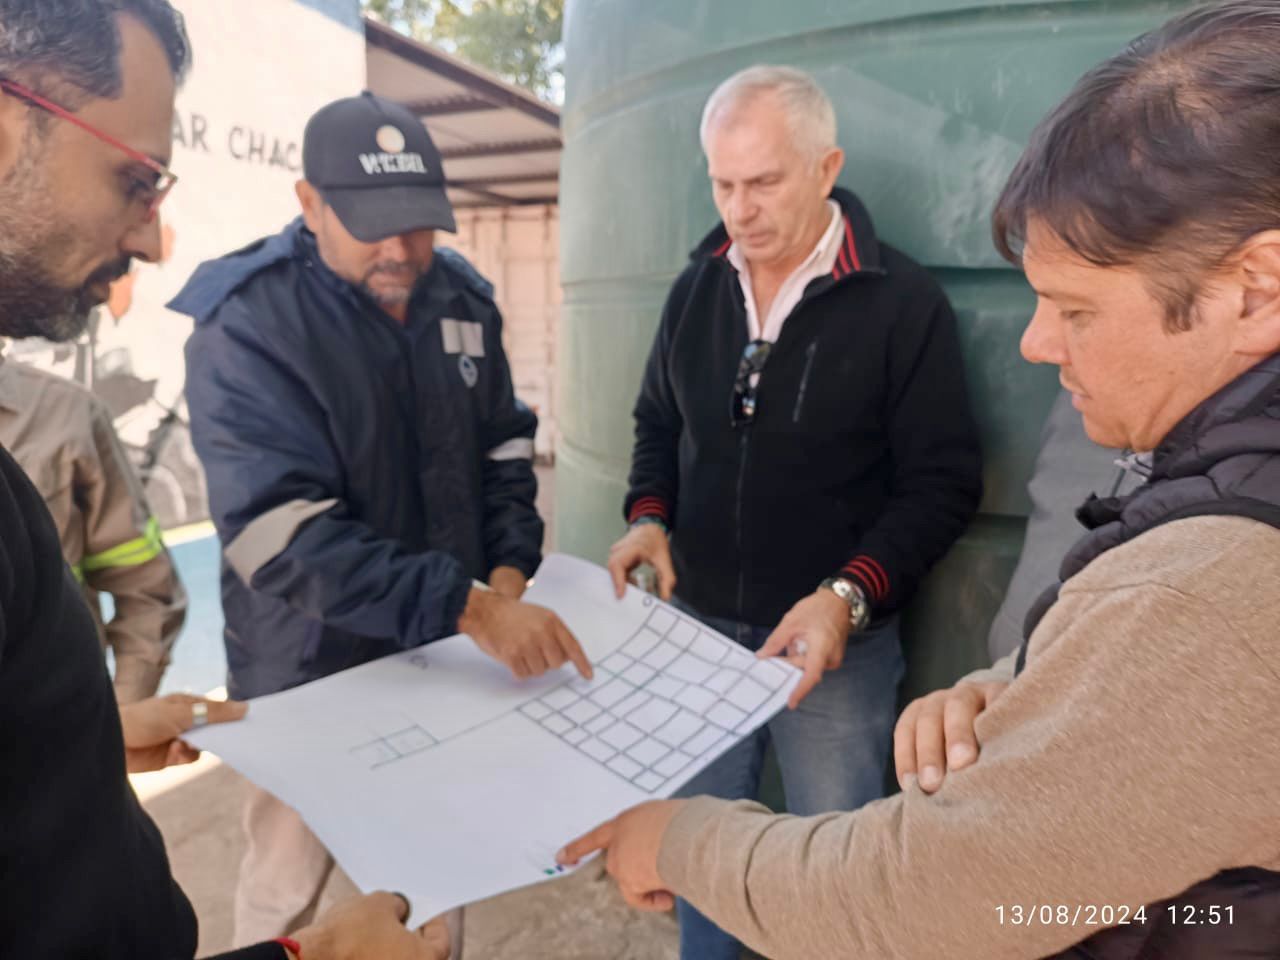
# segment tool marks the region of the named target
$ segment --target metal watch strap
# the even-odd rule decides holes
[[[829,577],[820,584],[820,589],[825,589],[835,594],[847,603],[850,609],[850,628],[855,632],[864,629],[871,619],[870,605],[861,587],[851,580],[840,577]]]

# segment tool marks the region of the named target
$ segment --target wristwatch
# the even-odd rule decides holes
[[[835,594],[847,603],[850,608],[850,627],[852,633],[864,629],[871,619],[871,612],[869,604],[861,587],[850,580],[838,577],[826,578],[821,584],[819,588],[828,590]]]

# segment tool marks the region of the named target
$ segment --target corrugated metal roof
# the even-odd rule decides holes
[[[451,199],[456,207],[484,207],[557,203],[561,143],[559,110],[526,91],[442,51],[413,40],[379,22],[366,18],[367,86],[370,91],[405,104],[422,117],[442,155]]]

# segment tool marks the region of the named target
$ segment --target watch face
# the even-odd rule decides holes
[[[851,620],[855,628],[859,628],[870,619],[870,608],[860,590],[855,588],[850,590],[849,600],[851,609]]]

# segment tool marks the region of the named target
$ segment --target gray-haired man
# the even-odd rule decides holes
[[[980,456],[970,413],[953,312],[940,288],[920,266],[878,239],[867,211],[852,193],[834,186],[843,164],[832,104],[810,76],[788,67],[755,67],[729,78],[712,94],[703,113],[701,135],[720,223],[702,242],[669,294],[635,410],[636,435],[626,512],[631,529],[613,548],[609,565],[620,593],[628,573],[642,561],[658,569],[660,591],[761,656],[786,655],[806,672],[788,710],[689,783],[687,792],[737,799],[755,795],[767,744],[775,742],[789,809],[802,815],[857,807],[881,795],[903,664],[896,615],[920,579],[969,523],[981,495]],[[682,956],[710,960],[738,957],[738,943],[681,902]]]

